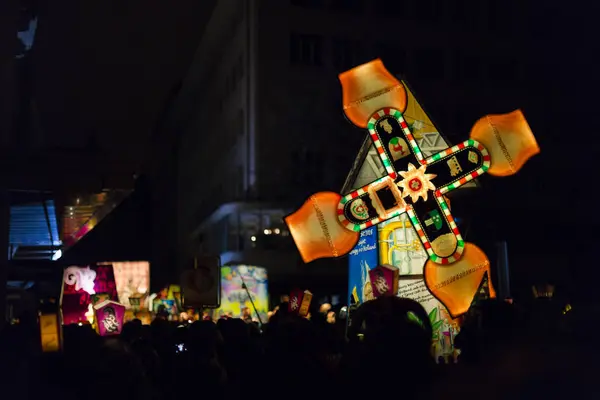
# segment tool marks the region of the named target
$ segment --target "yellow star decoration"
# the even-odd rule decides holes
[[[432,174],[425,174],[426,167],[424,164],[417,169],[412,163],[408,163],[408,171],[401,171],[397,172],[404,178],[400,183],[396,184],[402,189],[403,197],[410,196],[414,204],[421,196],[425,202],[428,198],[428,190],[435,190],[435,186],[431,183],[431,179],[433,179],[438,175]]]

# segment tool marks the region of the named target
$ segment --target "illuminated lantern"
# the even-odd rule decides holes
[[[453,316],[461,315],[468,310],[486,273],[491,276],[490,263],[484,252],[476,246],[468,242],[465,247],[465,251],[461,259],[449,265],[440,265],[429,260],[425,267],[425,282],[427,287],[436,298],[446,306]],[[497,296],[490,280],[488,284],[489,294],[490,299]]]
[[[96,293],[91,296],[91,304],[94,305],[110,299],[110,295],[107,293]]]
[[[129,302],[131,306],[132,306],[135,311],[139,310],[141,302],[141,298],[139,297],[129,297]]]
[[[124,304],[127,308],[134,308],[132,304],[127,300],[133,297],[143,299],[149,295],[150,279],[150,264],[146,261],[124,261],[114,262],[102,262],[97,265],[110,265],[113,269],[119,301]],[[147,303],[143,301],[139,303],[139,309],[147,308]]]
[[[117,335],[121,333],[123,327],[125,314],[125,306],[110,300],[106,300],[106,301],[99,303],[94,306],[96,317],[96,328],[100,336],[104,336]]]
[[[136,318],[135,313],[136,312],[132,309],[126,309],[124,315],[124,323],[126,323],[132,321]]]
[[[139,319],[143,325],[150,325],[152,321],[152,315],[149,311],[143,310],[144,311],[140,311],[135,314],[135,317]]]
[[[470,138],[476,140],[485,146],[488,150],[492,160],[491,165],[487,172],[492,175],[499,176],[507,176],[512,175],[519,171],[528,159],[535,155],[540,151],[532,132],[523,114],[519,109],[510,113],[501,115],[489,115],[484,117],[477,121],[471,130]]]
[[[181,289],[180,285],[172,284],[168,286],[167,293],[167,299],[171,299],[174,300],[178,297],[180,297]]]
[[[334,256],[335,257],[343,255],[349,252],[357,242],[359,237],[359,232],[346,229],[338,223],[337,214],[337,208],[342,196],[331,192],[322,192],[311,196],[298,211],[286,217],[286,222],[295,241],[302,257],[305,262],[309,262],[315,259]]]
[[[95,270],[94,270],[89,267],[82,267],[72,266],[65,269],[64,276],[64,282],[65,284],[74,286],[74,291],[83,291],[91,295],[96,293],[94,286],[95,286],[95,280],[97,275]]]
[[[504,176],[517,172],[528,158],[538,153],[539,149],[523,115],[520,111],[502,115],[490,115],[479,120],[472,129],[471,139],[426,158],[419,147],[403,115],[403,109],[406,104],[406,90],[402,90],[404,100],[388,98],[389,93],[396,93],[399,89],[389,91],[402,83],[384,78],[390,76],[379,59],[339,75],[344,91],[345,111],[349,119],[358,126],[367,128],[388,175],[342,197],[333,193],[321,193],[314,195],[296,212],[285,218],[305,263],[321,257],[337,257],[348,253],[351,242],[358,236],[354,233],[407,212],[432,261],[446,265],[459,259],[464,249],[464,243],[443,195],[463,185],[491,169],[494,174]],[[484,142],[491,148],[491,152],[474,137]],[[391,102],[382,107],[378,99]],[[332,206],[338,197],[337,208]],[[495,157],[492,164],[491,153]],[[360,115],[355,113],[360,108]],[[343,232],[344,227],[349,233]]]
[[[398,293],[399,279],[399,270],[397,267],[390,265],[380,265],[369,271],[370,280],[372,287],[372,292],[375,297],[380,297],[386,295],[390,295],[394,296]]]
[[[62,327],[59,320],[59,317],[57,313],[46,313],[39,316],[41,346],[43,352],[57,352],[61,350],[62,346]]]
[[[407,100],[406,88],[385,68],[381,60],[377,59],[369,63],[354,68],[339,75],[342,86],[343,105],[345,114],[354,125],[364,128],[367,126],[367,122],[374,111],[386,107],[395,107],[403,112],[406,108]]]
[[[89,314],[89,305],[108,299],[117,301],[118,298],[112,265],[98,265],[96,266],[68,266],[64,271],[60,302],[62,317],[62,321],[64,325],[80,323],[90,320]]]
[[[345,114],[354,125],[367,129],[387,175],[343,196],[328,192],[315,194],[297,211],[286,217],[285,221],[304,261],[309,262],[318,258],[343,256],[351,251],[359,236],[359,232],[382,222],[406,213],[429,257],[424,273],[426,281],[430,279],[435,287],[439,278],[460,280],[463,286],[451,285],[432,293],[447,305],[451,315],[457,315],[464,310],[463,303],[446,303],[451,296],[463,297],[477,290],[479,282],[472,288],[461,275],[475,267],[472,262],[481,263],[485,256],[478,248],[472,247],[471,254],[462,261],[467,247],[452,215],[445,194],[460,187],[487,172],[497,176],[507,176],[516,173],[528,159],[539,152],[539,148],[523,114],[519,110],[503,115],[488,115],[476,122],[468,140],[426,158],[404,116],[408,104],[406,87],[387,71],[379,59],[340,74]],[[449,266],[442,272],[437,266]]]
[[[290,300],[288,304],[288,312],[297,314],[302,317],[306,317],[309,313],[309,310],[313,295],[309,290],[302,291],[296,288],[290,295]]]

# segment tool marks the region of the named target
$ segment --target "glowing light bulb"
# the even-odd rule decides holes
[[[275,234],[280,234],[280,229],[276,228],[274,231]]]
[[[54,254],[53,253],[52,260],[55,261],[61,258],[62,256],[62,250],[61,249],[57,250]]]
[[[82,326],[83,325],[80,321],[78,324],[78,326]]]
[[[88,306],[88,310],[84,315],[89,323],[92,324],[94,320],[94,310],[92,304],[89,304]],[[80,324],[81,326],[81,323]]]
[[[256,236],[251,236],[251,238],[250,238],[252,242],[255,242],[256,240]]]

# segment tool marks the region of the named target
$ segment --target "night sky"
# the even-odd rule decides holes
[[[203,21],[198,19],[213,1],[195,0],[78,1],[51,1],[40,13],[34,53],[36,94],[45,128],[51,132],[60,132],[65,140],[80,141],[91,134],[126,137],[132,131],[150,133],[166,105],[168,95],[185,74],[202,32]],[[494,224],[517,226],[516,220],[526,228],[504,229],[504,234],[528,257],[551,252],[580,265],[589,263],[582,257],[594,254],[600,235],[600,217],[597,200],[593,199],[600,156],[600,132],[595,120],[598,116],[598,34],[595,5],[590,2],[553,2],[553,9],[535,16],[533,34],[547,38],[545,46],[530,45],[539,70],[526,86],[539,100],[522,106],[543,152],[530,161],[518,176],[503,179],[484,178],[481,199],[486,203],[480,214],[482,219],[494,214]],[[582,242],[590,244],[580,253]],[[568,258],[577,252],[579,259]]]

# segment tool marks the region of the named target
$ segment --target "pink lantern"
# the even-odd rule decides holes
[[[96,324],[97,330],[100,336],[117,335],[121,333],[124,321],[125,311],[125,306],[111,300],[107,300],[94,305],[96,320]]]
[[[374,296],[378,297],[386,295],[397,295],[399,283],[399,269],[393,265],[382,264],[369,271],[369,276],[371,283]]]
[[[108,299],[115,301],[119,301],[115,280],[114,273],[112,265],[89,265],[84,267],[78,266],[69,266],[64,271],[60,305],[61,305],[62,319],[64,325],[75,324],[87,321],[86,313],[88,312],[90,304],[95,304],[103,300]]]

